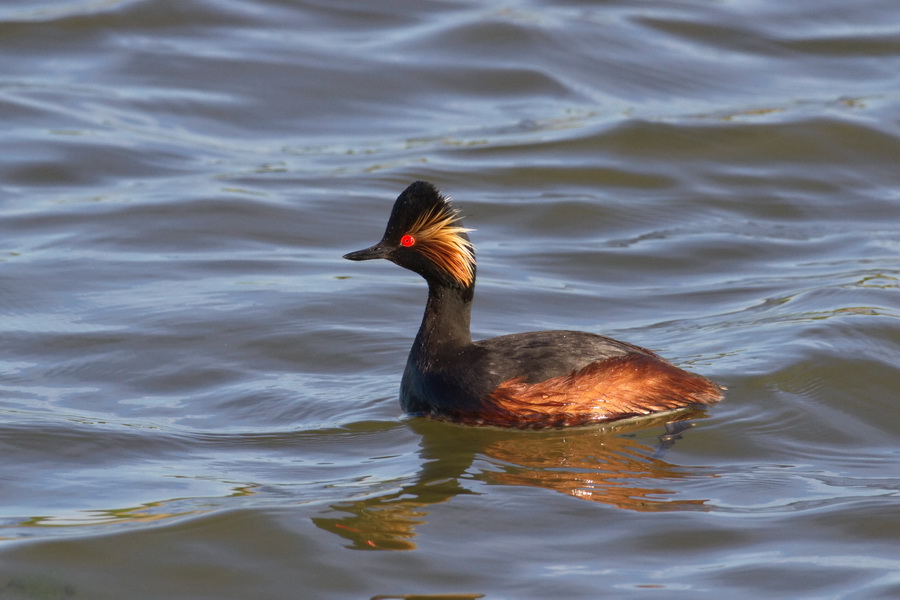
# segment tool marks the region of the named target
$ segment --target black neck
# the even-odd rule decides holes
[[[473,286],[462,288],[429,281],[429,292],[424,317],[415,341],[414,348],[431,356],[445,352],[450,352],[471,343],[470,323]]]

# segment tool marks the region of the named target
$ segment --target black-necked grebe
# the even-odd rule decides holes
[[[401,383],[401,407],[409,414],[464,423],[520,427],[549,427],[579,425],[647,415],[692,406],[713,404],[721,399],[724,388],[699,375],[682,370],[647,349],[591,333],[575,331],[543,331],[514,334],[473,342],[469,331],[476,270],[474,250],[456,209],[431,183],[419,181],[412,184],[396,199],[382,240],[369,248],[343,256],[355,261],[383,258],[419,274],[427,281],[429,290],[424,317],[410,352]]]

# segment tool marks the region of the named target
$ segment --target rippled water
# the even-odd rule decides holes
[[[900,413],[897,409],[900,347],[900,8],[895,1],[569,2],[302,2],[47,0],[0,4],[0,327],[3,342],[0,357],[0,598],[315,598],[894,598],[900,596]],[[682,419],[538,433],[472,428],[400,418],[396,388],[426,297],[423,281],[393,265],[343,262],[341,254],[378,241],[395,195],[414,179],[435,181],[465,212],[480,259],[473,332],[478,337],[542,328],[586,329],[647,346],[730,387],[725,403]]]

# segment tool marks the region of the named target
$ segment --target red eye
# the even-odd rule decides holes
[[[410,247],[414,245],[415,243],[415,239],[410,235],[405,235],[400,239],[400,244],[405,247]]]

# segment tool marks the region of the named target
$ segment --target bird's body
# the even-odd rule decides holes
[[[401,383],[400,405],[409,414],[449,420],[462,423],[522,427],[545,427],[577,425],[647,415],[690,406],[713,404],[722,398],[722,387],[700,376],[681,370],[649,350],[592,333],[573,331],[543,331],[513,334],[473,342],[470,333],[470,318],[475,279],[475,254],[457,212],[431,183],[414,182],[397,199],[382,241],[368,249],[346,255],[351,261],[384,258],[422,275],[429,284],[429,293],[423,320],[411,350]]]

